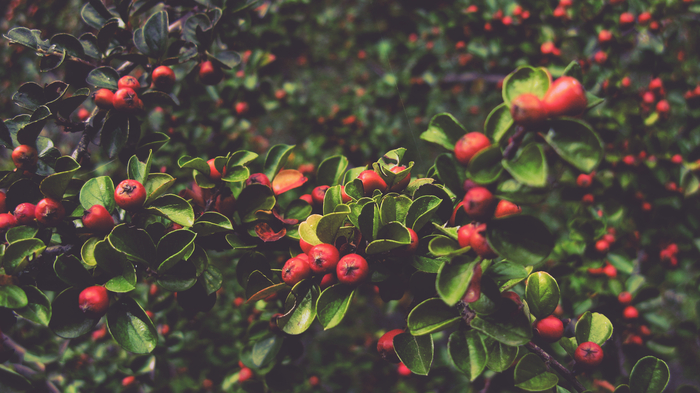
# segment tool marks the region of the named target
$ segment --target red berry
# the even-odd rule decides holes
[[[271,188],[271,183],[268,177],[263,173],[252,173],[246,180],[244,185],[248,186],[252,184],[261,184]]]
[[[320,382],[319,377],[318,377],[314,375],[314,376],[309,377],[308,381],[310,385],[310,386],[314,387],[318,386]]]
[[[494,218],[500,218],[518,214],[522,212],[522,208],[519,206],[509,201],[505,200],[500,200],[497,205],[494,214]]]
[[[564,328],[563,323],[560,319],[552,315],[551,315],[543,319],[537,320],[534,324],[534,329],[538,336],[545,341],[552,343],[558,341],[563,335]]]
[[[465,212],[474,220],[479,221],[485,221],[492,216],[495,203],[495,199],[490,191],[484,187],[474,187],[467,192],[463,200]]]
[[[410,172],[408,172],[403,179],[396,181],[395,182],[390,189],[390,191],[395,192],[400,192],[406,188],[410,181],[411,177]],[[398,173],[405,170],[407,168],[404,166],[394,166],[389,170],[393,173]]]
[[[237,114],[242,114],[248,111],[249,107],[249,106],[247,102],[237,102],[234,107],[235,110]]]
[[[540,49],[541,53],[545,55],[551,54],[556,48],[554,43],[550,41],[541,44]]]
[[[202,83],[206,85],[215,85],[219,83],[223,78],[224,74],[223,70],[217,65],[210,61],[205,61],[199,64],[199,77]]]
[[[341,197],[342,203],[346,204],[351,202],[352,200],[352,199],[345,191],[345,186],[341,185]]]
[[[5,192],[1,191],[0,192],[0,213],[6,213],[7,211],[6,200],[6,196]]]
[[[95,103],[99,108],[104,109],[111,109],[113,106],[113,102],[114,94],[111,90],[105,89],[98,89],[93,95],[93,99]]]
[[[466,166],[475,154],[484,149],[488,148],[491,144],[490,140],[484,134],[477,132],[466,133],[462,138],[460,138],[455,145],[454,152],[456,160],[461,164]]]
[[[236,200],[233,195],[229,195],[225,196],[221,194],[219,194],[216,199],[214,205],[214,210],[229,218],[232,217],[236,210]]]
[[[576,182],[579,187],[583,188],[587,188],[592,184],[593,176],[592,174],[585,174],[581,173],[577,178]]]
[[[33,147],[28,145],[20,145],[14,149],[12,153],[12,160],[17,169],[21,171],[33,171],[35,168],[38,161],[38,154],[37,150]]]
[[[625,292],[621,292],[618,296],[618,300],[620,304],[624,305],[628,305],[632,302],[633,298],[630,292],[624,291]]]
[[[82,290],[79,296],[79,306],[83,313],[93,318],[98,318],[105,314],[109,306],[109,297],[106,288],[102,286],[92,286]]]
[[[369,277],[369,267],[367,261],[361,256],[357,254],[348,254],[341,258],[337,264],[336,271],[337,278],[340,283],[353,286],[358,285]]]
[[[128,179],[119,183],[115,190],[115,203],[121,208],[127,211],[134,211],[140,209],[143,205],[147,197],[145,188],[138,180]]]
[[[336,284],[338,281],[335,272],[330,272],[332,273],[328,273],[323,276],[319,285],[320,289],[323,290],[332,285]]]
[[[335,246],[328,244],[319,244],[312,247],[307,254],[311,260],[310,267],[315,274],[325,274],[336,270],[336,266],[340,258],[339,250]]]
[[[663,99],[665,100],[660,100],[656,105],[656,110],[659,114],[664,115],[669,113],[670,111],[670,105],[667,100]]]
[[[612,38],[612,33],[608,30],[601,30],[598,35],[598,41],[601,43],[609,42]]]
[[[470,242],[472,235],[476,228],[476,227],[473,223],[469,223],[471,224],[464,225],[459,228],[457,234],[458,238],[458,242],[461,248],[464,248],[470,246]]]
[[[609,250],[609,243],[606,241],[602,239],[600,240],[599,240],[595,243],[595,247],[598,252],[604,254],[608,252]]]
[[[663,83],[661,79],[657,77],[651,80],[648,86],[648,89],[654,91],[659,91],[663,90]]]
[[[365,170],[359,174],[357,178],[361,180],[363,185],[364,195],[367,196],[372,196],[375,189],[383,193],[387,192],[387,184],[381,177],[378,173],[372,170]]]
[[[601,50],[600,50],[595,53],[594,58],[595,62],[599,64],[604,64],[607,60],[608,56],[607,53]]]
[[[14,212],[14,216],[17,221],[19,225],[29,225],[33,223],[35,219],[35,215],[36,205],[29,203],[21,203],[16,207]]]
[[[639,313],[637,309],[633,306],[632,307],[631,305],[626,307],[623,311],[623,318],[627,320],[633,320],[638,318],[639,317]]]
[[[466,303],[472,303],[478,301],[480,298],[481,292],[480,285],[482,274],[482,268],[480,263],[475,268],[467,289],[462,299]]]
[[[410,235],[410,244],[396,248],[393,252],[394,256],[410,256],[414,254],[417,250],[419,245],[419,238],[416,232],[412,228],[407,228]]]
[[[311,249],[314,246],[301,239],[300,238],[299,244],[300,242],[300,247],[304,253],[308,254],[308,253]]]
[[[400,363],[397,369],[397,373],[401,376],[405,376],[406,377],[411,375],[412,373],[410,369],[403,363]]]
[[[621,86],[625,88],[629,87],[631,84],[631,79],[628,77],[626,76],[622,78],[621,82]]]
[[[16,219],[12,214],[8,213],[0,213],[0,232],[3,232],[18,225],[18,221]]]
[[[49,198],[44,198],[37,203],[35,210],[35,217],[37,221],[47,226],[56,226],[65,216],[65,209],[61,203],[62,202]]]
[[[152,75],[152,79],[154,87],[159,90],[168,91],[172,88],[176,80],[175,74],[173,70],[169,67],[164,65],[158,67],[153,70]]]
[[[632,13],[626,12],[625,12],[620,15],[619,20],[620,25],[626,26],[631,24],[635,22],[635,17]]]
[[[86,108],[82,108],[82,106],[78,111],[77,116],[80,121],[85,121],[89,118],[90,114],[90,113]]]
[[[683,163],[683,159],[681,155],[680,154],[676,154],[671,157],[671,162],[675,164],[681,164]]]
[[[322,207],[326,192],[330,187],[326,185],[316,186],[312,191],[311,196],[313,201],[313,205],[318,207]]]
[[[510,112],[515,123],[528,126],[536,125],[542,122],[548,117],[543,102],[535,94],[527,93],[519,96],[511,102]]]
[[[208,167],[209,165],[210,172],[209,176],[212,181],[217,181],[221,180],[222,175],[215,166],[215,158],[212,158],[207,161]]]
[[[637,20],[640,25],[644,25],[650,21],[652,16],[649,12],[645,11],[646,12],[642,12],[638,17]]]
[[[253,378],[253,373],[251,369],[247,367],[242,367],[239,373],[238,381],[242,383],[243,382]]]
[[[98,233],[108,233],[114,228],[114,220],[106,208],[101,205],[94,205],[85,211],[82,217],[82,222],[86,229]]]
[[[492,259],[498,256],[491,248],[487,242],[485,233],[486,231],[486,225],[487,224],[483,223],[476,227],[470,239],[470,245],[477,255],[481,256],[485,259]]]
[[[135,377],[133,376],[127,376],[122,379],[121,383],[123,387],[127,387],[133,385],[135,382]]]
[[[394,337],[405,332],[401,329],[395,329],[385,333],[378,341],[377,346],[377,351],[383,359],[389,362],[394,363],[399,363],[399,359],[394,349],[393,341]]]
[[[582,203],[585,205],[590,205],[594,203],[595,202],[595,198],[594,195],[590,194],[585,194],[582,198]]]
[[[574,358],[579,366],[585,368],[593,368],[597,366],[602,362],[604,354],[602,348],[597,344],[593,342],[584,342],[577,347],[574,354]]]
[[[293,286],[304,279],[311,277],[311,270],[308,261],[300,258],[289,258],[282,269],[282,279],[288,286]]]
[[[305,194],[301,196],[300,195],[299,199],[303,200],[308,203],[308,204],[313,206],[314,204],[313,202],[313,198],[311,194]]]
[[[585,90],[579,81],[573,77],[563,76],[552,83],[549,89],[542,100],[549,117],[572,116],[576,116],[582,113],[587,108],[587,99]]]
[[[612,265],[609,264],[604,267],[603,268],[603,273],[610,278],[616,278],[617,276],[617,269]]]
[[[135,91],[139,89],[140,89],[140,84],[138,80],[134,77],[128,75],[123,77],[118,80],[118,89],[122,89],[127,88],[133,89]]]
[[[134,112],[139,109],[141,109],[143,105],[141,101],[134,90],[130,88],[124,88],[117,90],[113,97],[113,105],[115,109],[126,112]]]

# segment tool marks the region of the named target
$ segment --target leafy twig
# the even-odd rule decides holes
[[[562,365],[555,359],[545,351],[541,348],[532,342],[528,342],[525,346],[529,350],[537,355],[546,363],[557,371],[561,375],[580,393],[585,391],[585,387],[578,381],[571,371]]]

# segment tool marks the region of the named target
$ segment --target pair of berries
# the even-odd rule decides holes
[[[527,126],[533,126],[538,124],[548,118],[554,118],[564,116],[578,116],[585,110],[588,104],[585,90],[579,81],[573,77],[563,76],[552,83],[552,84],[541,100],[535,95],[528,92],[517,97],[512,101],[510,110],[513,119],[516,124]]]
[[[293,286],[304,279],[309,278],[313,275],[318,276],[323,276],[321,286],[324,287],[336,280],[341,283],[353,286],[358,285],[368,278],[369,272],[369,267],[366,259],[357,254],[347,254],[341,258],[338,249],[332,245],[328,244],[319,244],[308,248],[307,252],[290,259],[287,261],[282,269],[282,280],[288,285]]]

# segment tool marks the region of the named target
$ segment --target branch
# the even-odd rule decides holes
[[[572,372],[558,362],[554,358],[541,348],[532,342],[528,343],[524,346],[544,360],[547,364],[553,368],[561,375],[580,393],[585,391],[585,387],[576,379]]]

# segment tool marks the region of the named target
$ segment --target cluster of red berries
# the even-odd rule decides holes
[[[614,236],[615,230],[614,228],[609,228],[607,233],[597,240],[595,244],[595,250],[602,254],[606,254],[609,250],[611,245],[615,243],[616,239],[615,234]]]
[[[640,93],[641,95],[642,101],[640,105],[645,112],[650,110],[655,103],[655,109],[659,116],[666,118],[670,112],[670,103],[664,98],[666,94],[661,78],[653,78],[648,85],[648,89]]]
[[[141,87],[139,82],[134,76],[124,76],[118,80],[118,89],[115,93],[108,89],[98,89],[93,95],[93,99],[96,105],[102,109],[113,109],[129,113],[134,113],[143,109],[143,101],[138,97],[137,92]]]
[[[667,246],[661,250],[659,255],[661,262],[669,267],[677,267],[678,265],[677,255],[679,250],[677,244],[673,243]]]
[[[538,96],[530,93],[523,94],[515,98],[511,103],[511,114],[515,123],[524,126],[533,126],[539,124],[548,118],[553,118],[565,116],[577,116],[583,113],[586,108],[588,103],[585,90],[579,81],[573,77],[563,76],[553,82],[541,100]]]
[[[365,258],[358,254],[352,253],[345,255],[341,258],[339,250],[333,245],[324,243],[311,246],[302,239],[299,244],[304,252],[286,261],[282,269],[282,279],[286,284],[293,286],[302,280],[314,277],[320,278],[320,288],[324,289],[338,282],[346,285],[357,286],[366,280],[369,275],[369,266]]]
[[[50,198],[45,198],[41,200],[35,205],[31,203],[22,203],[16,206],[13,213],[8,213],[5,201],[6,194],[0,191],[0,233],[19,225],[32,225],[35,221],[45,226],[50,227],[56,226],[62,221],[65,216],[65,209],[60,201]]]

